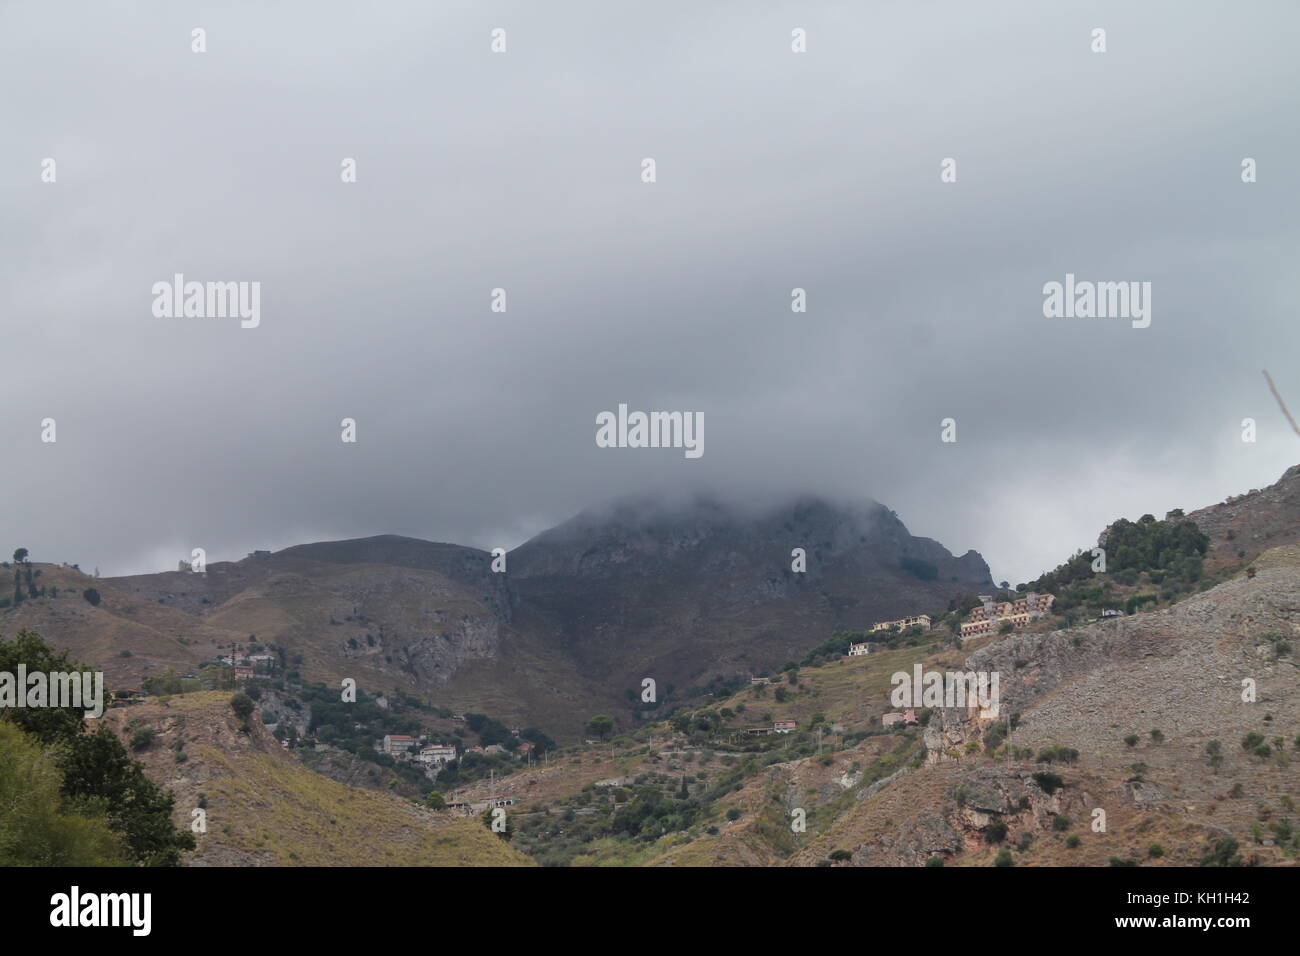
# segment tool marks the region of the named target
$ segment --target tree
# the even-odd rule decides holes
[[[101,597],[96,588],[88,588],[83,591],[83,598],[93,606],[98,606],[101,601]]]
[[[5,721],[0,721],[0,805],[5,809],[0,815],[0,866],[102,866],[121,865],[124,861],[123,848],[103,813],[74,814],[62,794],[62,774],[37,739]]]
[[[179,866],[181,851],[194,849],[195,841],[192,833],[175,829],[172,823],[173,797],[146,777],[141,764],[130,758],[120,741],[106,728],[101,727],[96,733],[82,735],[70,741],[62,765],[65,776],[63,791],[77,806],[107,812],[110,825],[125,841],[132,861],[145,866]]]
[[[603,740],[608,738],[613,729],[614,725],[613,719],[606,715],[595,715],[588,722],[586,726],[588,731]]]
[[[29,554],[28,549],[24,548],[17,548],[13,554],[13,561],[17,564],[24,564]]]
[[[254,709],[254,704],[251,698],[244,694],[240,693],[232,696],[230,700],[231,707],[237,717],[243,721],[247,721],[251,715]]]
[[[435,810],[444,810],[446,807],[446,802],[442,794],[437,791],[431,791],[426,795],[425,804],[428,808]]]
[[[138,864],[154,866],[179,864],[181,851],[195,848],[193,834],[175,829],[171,821],[174,799],[145,776],[142,765],[130,757],[122,743],[104,726],[93,734],[83,734],[84,714],[79,708],[6,708],[0,712],[0,725],[9,721],[41,743],[63,777],[61,791],[67,807],[80,816],[88,818],[107,816],[108,826],[125,843],[127,859]],[[88,669],[63,653],[56,653],[34,632],[20,631],[13,642],[0,641],[0,670],[12,672],[20,662],[30,671],[83,671]],[[93,832],[85,834],[90,848],[98,847]]]

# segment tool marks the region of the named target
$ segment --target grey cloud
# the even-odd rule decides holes
[[[956,552],[979,548],[999,578],[1027,579],[1086,543],[1113,517],[1197,506],[1274,480],[1298,455],[1258,371],[1265,365],[1300,403],[1295,313],[1297,61],[1288,45],[1300,13],[1284,2],[1247,17],[1213,3],[928,5],[684,4],[418,4],[140,5],[127,14],[84,2],[73,19],[22,1],[0,8],[0,75],[13,95],[0,104],[6,410],[0,421],[9,477],[3,536],[42,559],[76,561],[114,573],[167,567],[199,545],[215,560],[312,539],[393,532],[490,547],[513,544],[587,505],[624,494],[707,486],[749,501],[793,492],[876,498]],[[706,455],[596,449],[595,414],[618,405],[705,412]],[[1144,331],[1115,320],[1043,319],[1041,286],[1064,275],[1154,283],[1154,323]],[[263,323],[256,331],[225,320],[154,319],[149,287],[178,271],[193,279],[261,280]],[[1261,422],[1257,445],[1241,444],[1236,426],[1247,415]],[[488,54],[488,30],[508,29],[510,53]],[[1108,28],[1109,53],[1087,52],[1091,27]],[[939,160],[958,158],[958,184],[938,183]],[[791,27],[809,29],[809,53],[789,53]],[[1261,182],[1240,184],[1239,161],[1257,157]],[[360,422],[356,447],[337,440],[343,416]],[[939,420],[958,419],[959,443],[939,444]],[[189,53],[189,29],[207,28],[209,53]],[[58,159],[58,185],[39,184],[43,156]],[[642,156],[657,158],[659,182],[637,181]],[[509,312],[489,313],[488,291],[507,288]],[[38,441],[43,417],[58,419],[58,445]],[[358,159],[359,183],[338,182],[343,157]],[[808,289],[809,313],[789,312],[793,286]]]

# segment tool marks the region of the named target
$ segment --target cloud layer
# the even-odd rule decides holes
[[[955,552],[980,549],[998,579],[1028,579],[1088,542],[1114,517],[1200,506],[1274,480],[1300,452],[1266,390],[1262,367],[1300,404],[1294,264],[1300,248],[1300,65],[1291,47],[1300,9],[1280,2],[1247,16],[1226,4],[789,4],[466,3],[139,5],[131,13],[85,2],[73,19],[38,1],[0,7],[0,76],[12,94],[0,102],[0,186],[7,496],[0,546],[115,573],[169,568],[198,546],[214,561],[309,540],[392,532],[487,547],[506,546],[608,497],[701,486],[746,502],[794,493],[873,497]],[[237,320],[154,318],[150,286],[180,271],[190,279],[260,281],[262,325],[242,330]],[[1065,277],[1153,283],[1153,324],[1139,331],[1120,319],[1044,319],[1042,286]],[[595,415],[623,403],[635,409],[704,412],[706,454],[595,447]],[[1239,440],[1243,417],[1259,421],[1257,443]],[[340,442],[342,418],[358,421],[357,444]],[[808,53],[790,52],[793,28],[808,30]],[[939,182],[943,158],[957,159],[958,182]],[[1258,160],[1259,182],[1240,182],[1245,156]],[[1092,28],[1107,29],[1107,53],[1090,52]],[[807,289],[808,312],[790,312],[793,287]],[[640,182],[642,158],[657,160],[657,183]],[[489,52],[494,27],[507,30],[507,53]],[[957,419],[958,442],[939,442],[945,417]],[[488,310],[495,287],[507,289],[508,312]],[[207,30],[207,53],[191,53],[192,28]],[[43,158],[57,160],[57,183],[40,182]],[[339,181],[345,157],[356,158],[358,182]],[[57,420],[57,443],[40,442],[45,417]]]

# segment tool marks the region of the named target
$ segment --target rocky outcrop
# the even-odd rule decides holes
[[[1207,564],[1211,570],[1251,561],[1265,550],[1279,546],[1300,544],[1300,464],[1288,469],[1276,483],[1263,489],[1253,489],[1244,494],[1229,497],[1224,502],[1194,511],[1186,516],[1212,539]]]

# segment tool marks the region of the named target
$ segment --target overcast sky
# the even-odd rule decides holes
[[[485,547],[512,546],[584,507],[627,493],[707,487],[745,503],[795,492],[875,498],[956,553],[979,549],[998,579],[1025,580],[1060,562],[1115,517],[1201,506],[1274,481],[1300,453],[1260,374],[1267,366],[1295,409],[1300,403],[1296,266],[1300,249],[1300,7],[1293,3],[691,2],[77,3],[1,0],[0,22],[0,296],[5,488],[0,546],[113,574],[171,569],[196,546],[216,561],[311,540],[396,533]],[[188,279],[261,282],[261,326],[244,330],[237,319],[154,317],[152,286],[180,272]],[[597,448],[594,417],[622,403],[634,409],[703,412],[705,451]],[[1078,279],[1152,282],[1152,321],[1043,317],[1043,284]],[[1258,183],[1241,183],[1242,158],[1257,159]],[[506,288],[508,312],[489,311],[492,288]],[[791,313],[792,288],[807,289],[808,312]],[[957,419],[957,443],[939,441],[943,418]],[[357,420],[357,443],[340,441],[342,418]],[[939,181],[944,158],[957,159],[957,183]],[[1240,440],[1244,417],[1258,420],[1258,442]],[[807,30],[807,53],[791,52],[792,29]],[[1093,27],[1106,28],[1106,53],[1091,52]],[[345,157],[356,158],[357,183],[340,181]],[[41,442],[42,419],[56,419],[57,442]],[[205,28],[207,53],[191,52],[193,28]],[[644,157],[656,159],[657,182],[640,181]],[[506,29],[506,53],[489,50],[496,27]],[[56,182],[41,182],[43,159],[56,159]]]

